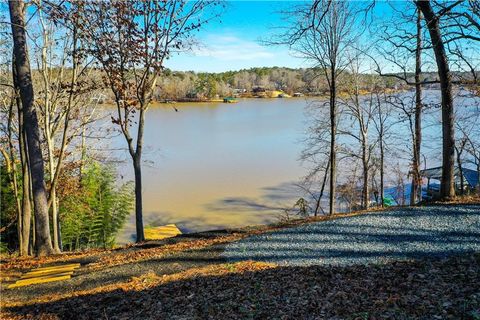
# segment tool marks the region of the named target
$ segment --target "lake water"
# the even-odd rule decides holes
[[[302,142],[308,125],[306,113],[307,101],[303,98],[285,99],[244,99],[235,104],[214,103],[174,104],[178,112],[170,105],[154,105],[148,110],[145,127],[143,167],[144,226],[158,226],[173,223],[186,232],[269,223],[279,220],[283,208],[291,207],[304,192],[295,185],[308,171],[298,160],[303,146]],[[427,155],[427,166],[440,165],[441,137],[439,108],[433,108],[424,115],[424,151]],[[400,123],[393,128],[392,141],[389,145],[391,156],[388,160],[392,168],[399,162],[408,171],[409,149],[408,127]],[[133,171],[123,136],[119,136],[111,140],[111,159],[120,160],[117,167],[123,180],[133,180]],[[120,243],[130,241],[135,231],[133,214],[118,239]],[[476,110],[480,107],[479,100],[457,99],[463,105]],[[439,100],[439,91],[426,92],[425,101],[435,102]],[[351,159],[346,159],[339,165],[350,171],[354,165]],[[339,168],[339,178],[343,171]]]
[[[307,172],[298,161],[305,124],[304,110],[306,103],[305,99],[245,99],[235,104],[216,103],[212,104],[176,104],[177,112],[168,105],[153,106],[148,110],[145,128],[145,146],[143,172],[144,224],[154,226],[174,223],[185,231],[196,231],[274,222],[280,217],[278,208],[296,201],[296,193],[291,186]],[[117,155],[126,161],[118,167],[124,179],[133,179],[129,155],[124,151],[116,151]],[[119,240],[125,240],[134,232],[133,216]],[[123,137],[117,137],[115,145],[124,147]]]

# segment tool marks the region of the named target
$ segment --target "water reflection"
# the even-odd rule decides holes
[[[177,104],[178,113],[168,106],[154,106],[148,111],[145,132],[145,160],[143,168],[145,225],[158,225],[174,223],[185,231],[195,231],[273,222],[278,218],[278,209],[294,203],[297,196],[294,191],[289,194],[286,185],[292,184],[306,173],[297,160],[301,147],[300,141],[304,130],[304,99],[274,100],[250,99],[234,104]],[[115,155],[127,161],[118,168],[124,179],[133,179],[129,155],[124,151]],[[120,238],[120,242],[127,240],[134,230],[132,217]],[[111,143],[116,146],[123,146],[125,142],[120,137]],[[281,189],[286,189],[281,193],[275,193]]]

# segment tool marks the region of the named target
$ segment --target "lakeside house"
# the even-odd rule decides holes
[[[480,187],[480,180],[479,182],[480,175],[479,171],[474,170],[466,168],[461,169],[457,166],[454,170],[455,188],[457,194],[472,192]],[[435,198],[439,196],[440,190],[440,183],[442,175],[442,167],[435,167],[419,171],[421,176],[427,179],[426,194],[423,198],[430,199]]]

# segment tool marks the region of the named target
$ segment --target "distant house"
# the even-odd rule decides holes
[[[455,187],[458,194],[461,190],[462,182],[463,182],[464,191],[472,191],[476,189],[479,185],[479,172],[475,170],[464,168],[460,171],[459,167],[455,167],[454,171]],[[427,178],[427,197],[435,197],[439,192],[439,183],[432,183],[432,180],[441,181],[442,175],[442,167],[434,167],[436,168],[431,168],[420,171],[421,176]]]
[[[253,93],[262,93],[266,92],[266,89],[264,87],[256,86],[258,87],[253,87],[252,90]]]

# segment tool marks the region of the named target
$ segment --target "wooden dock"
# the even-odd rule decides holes
[[[163,239],[173,237],[182,234],[182,233],[175,224],[167,224],[169,225],[155,227],[151,227],[145,228],[145,239],[148,240],[161,240]]]

